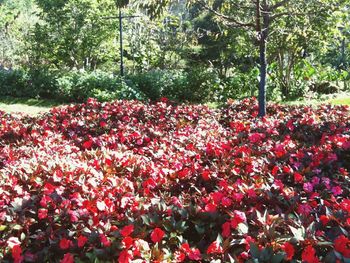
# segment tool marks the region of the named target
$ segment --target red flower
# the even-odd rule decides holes
[[[294,175],[294,181],[299,183],[303,181],[303,176],[299,173],[295,172]]]
[[[334,245],[335,250],[343,255],[344,257],[349,258],[350,258],[350,240],[343,235],[341,235],[335,240]]]
[[[251,143],[255,143],[260,142],[264,137],[265,139],[265,134],[259,133],[253,133],[249,135],[249,140]]]
[[[229,237],[231,234],[231,223],[229,222],[225,222],[222,226],[222,236],[225,238]]]
[[[205,207],[205,211],[207,212],[211,212],[213,213],[217,211],[217,207],[216,205],[212,203],[208,203]]]
[[[188,259],[194,260],[196,261],[201,260],[201,254],[199,250],[200,249],[194,248],[190,248],[189,244],[187,243],[185,243],[181,245],[181,250],[190,258]]]
[[[100,238],[101,242],[104,247],[109,247],[111,245],[111,241],[109,241],[107,237],[103,234],[100,234]]]
[[[39,209],[38,212],[38,217],[39,219],[43,219],[47,218],[48,214],[48,210],[46,209]]]
[[[237,210],[235,210],[234,213],[234,215],[232,219],[231,220],[231,226],[233,229],[237,228],[238,224],[242,223],[246,221],[246,218],[245,213]]]
[[[211,176],[210,174],[210,170],[204,170],[202,173],[202,178],[206,181],[210,180]]]
[[[128,237],[123,238],[122,243],[126,249],[128,249],[132,246],[134,241],[132,237],[126,236]]]
[[[78,237],[78,247],[80,247],[80,248],[84,246],[88,240],[88,238],[82,235]]]
[[[124,237],[131,235],[134,230],[134,225],[127,225],[129,226],[125,226],[120,230],[120,234]]]
[[[303,215],[305,216],[309,216],[312,211],[312,207],[310,205],[306,204],[300,204],[297,211],[298,211],[298,213]]]
[[[174,254],[174,259],[176,263],[179,263],[184,261],[186,257],[186,255],[180,251],[176,251]]]
[[[319,260],[316,255],[315,256],[316,250],[310,245],[306,247],[302,253],[302,261],[308,263],[319,263]]]
[[[14,259],[14,263],[21,263],[23,260],[23,256],[21,256],[22,252],[22,250],[20,246],[21,245],[16,245],[12,247],[12,258]]]
[[[83,144],[83,148],[88,149],[90,149],[92,147],[93,143],[93,141],[91,140],[87,140],[89,141],[85,141]]]
[[[321,221],[323,226],[326,226],[330,220],[328,216],[324,215],[321,215],[320,217],[320,221]]]
[[[193,248],[189,251],[191,252],[188,254],[189,259],[197,261],[201,260],[202,258],[201,254],[198,248]]]
[[[126,250],[123,250],[120,254],[118,258],[118,263],[130,263],[132,261],[133,257],[133,255],[131,251],[124,249]]]
[[[164,231],[163,232],[160,228],[156,228],[152,231],[151,236],[151,238],[152,242],[156,243],[160,242],[163,238],[165,234]]]
[[[207,250],[207,254],[219,254],[223,253],[223,250],[219,243],[217,241],[213,241],[215,242],[212,242],[209,246]]]
[[[65,238],[64,238],[62,239],[61,239],[59,244],[60,248],[64,250],[69,249],[72,243],[72,241]]]
[[[74,263],[74,256],[72,254],[68,253],[66,253],[63,258],[61,261],[60,259],[60,263]]]
[[[286,259],[288,260],[292,260],[293,257],[295,252],[294,246],[288,242],[287,242],[282,245],[282,248],[286,254]]]

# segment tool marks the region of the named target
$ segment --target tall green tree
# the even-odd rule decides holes
[[[265,116],[266,112],[266,91],[267,69],[268,64],[267,57],[267,49],[270,38],[274,37],[271,33],[276,29],[281,27],[281,23],[287,19],[297,17],[303,17],[305,20],[318,18],[319,20],[326,19],[336,10],[339,9],[344,1],[326,1],[310,0],[306,2],[293,0],[263,0],[241,1],[228,1],[220,0],[210,1],[194,0],[194,2],[201,4],[204,8],[215,14],[217,18],[230,27],[246,28],[248,32],[252,36],[252,40],[259,49],[259,68],[260,72],[259,89],[259,116]]]
[[[37,24],[33,33],[30,45],[30,52],[34,65],[46,64],[51,66],[53,65],[58,68],[94,70],[109,60],[114,59],[116,46],[114,42],[115,38],[116,21],[103,19],[111,14],[115,13],[115,2],[108,0],[35,0],[41,10],[41,18],[44,23]]]
[[[29,60],[25,52],[25,39],[29,37],[31,31],[34,26],[39,20],[37,13],[38,9],[33,0],[19,0],[17,1],[7,0],[0,1],[0,65],[10,68],[18,66],[20,64],[25,63]]]
[[[281,21],[287,18],[294,17],[303,17],[306,19],[313,19],[318,16],[322,20],[332,15],[332,13],[339,9],[345,1],[341,0],[334,1],[326,0],[319,1],[319,0],[300,1],[296,0],[253,0],[249,1],[239,0],[235,1],[215,0],[188,0],[189,4],[201,5],[203,9],[207,10],[214,14],[218,20],[230,28],[244,28],[251,37],[252,41],[259,50],[259,69],[260,73],[259,88],[259,116],[263,117],[266,113],[266,86],[268,62],[267,59],[267,49],[270,38],[273,37],[272,32],[281,25]],[[168,1],[153,1],[135,1],[136,4],[150,10],[151,15],[158,14],[166,6]],[[118,1],[121,7],[131,3],[128,1]]]

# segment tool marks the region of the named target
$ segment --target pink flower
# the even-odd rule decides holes
[[[308,182],[303,184],[303,189],[306,191],[304,192],[311,193],[313,191],[313,187],[312,183]]]
[[[43,219],[47,218],[48,214],[48,210],[46,209],[41,208],[41,209],[38,210],[38,217],[39,219]]]
[[[17,245],[21,245],[21,243],[17,237],[10,237],[7,241],[7,243],[6,241],[8,247],[12,249],[13,247]]]
[[[343,192],[342,188],[339,186],[334,186],[336,187],[332,187],[332,193],[336,196],[341,195]]]

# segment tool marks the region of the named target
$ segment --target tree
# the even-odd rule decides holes
[[[315,0],[304,1],[292,0],[253,0],[249,1],[241,0],[234,1],[216,0],[187,0],[189,4],[198,4],[215,15],[217,19],[230,28],[242,28],[246,29],[254,44],[258,47],[259,53],[259,69],[260,73],[259,88],[259,116],[262,117],[266,115],[266,91],[267,69],[268,64],[267,57],[267,51],[270,34],[281,22],[282,18],[291,17],[303,17],[312,18],[317,17],[326,18],[331,15],[335,10],[339,8],[344,1],[340,0],[336,1],[325,0],[321,1]],[[136,1],[133,3],[150,11],[151,16],[159,14],[164,7],[168,4],[168,1]],[[130,1],[117,1],[122,2],[120,6],[126,6]]]
[[[36,25],[29,43],[29,52],[31,55],[34,66],[45,64],[51,67],[53,66],[57,68],[94,70],[110,60],[114,59],[116,46],[113,42],[115,38],[115,34],[111,34],[116,28],[115,21],[107,21],[102,18],[115,11],[115,5],[113,1],[109,0],[59,0],[36,0],[36,2],[41,9],[41,18],[43,22]]]
[[[259,116],[265,116],[266,112],[266,90],[267,68],[268,64],[267,57],[267,51],[269,40],[271,36],[271,32],[280,27],[282,20],[290,19],[294,17],[303,18],[307,20],[319,20],[322,24],[335,10],[340,8],[343,1],[322,1],[312,0],[308,1],[286,0],[263,0],[241,1],[230,1],[218,0],[212,1],[194,0],[194,2],[201,4],[203,8],[208,10],[216,15],[218,20],[220,20],[229,27],[238,28],[246,28],[253,38],[253,41],[259,50],[259,69],[260,73],[259,88]],[[290,25],[283,25],[286,27]]]
[[[19,0],[17,1],[5,0],[0,2],[0,65],[10,68],[18,66],[21,63],[25,63],[28,59],[25,53],[25,43],[24,39],[28,38],[31,30],[33,28],[34,24],[38,22],[37,9],[34,3],[34,0]]]

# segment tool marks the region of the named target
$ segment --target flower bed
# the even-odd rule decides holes
[[[341,262],[350,260],[350,212],[349,181],[350,159],[350,120],[348,107],[321,106],[317,108],[270,105],[266,119],[257,119],[257,101],[230,102],[223,109],[211,110],[204,106],[173,105],[165,99],[153,105],[135,101],[119,101],[101,104],[91,98],[87,103],[56,108],[41,117],[12,116],[1,112],[0,144],[0,262],[231,262],[286,262],[293,260],[308,262]]]

